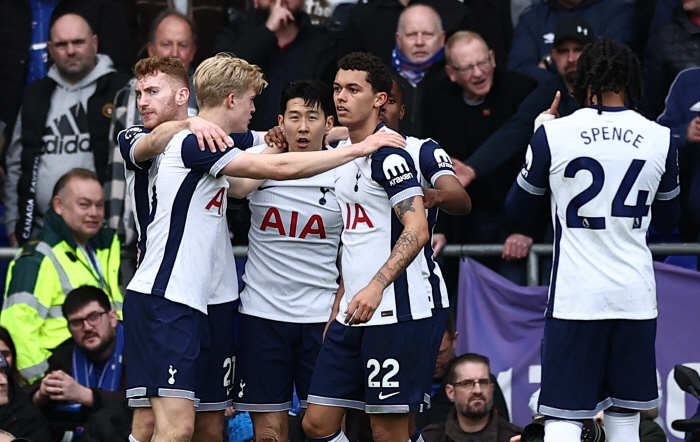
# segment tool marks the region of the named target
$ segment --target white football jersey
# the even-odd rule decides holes
[[[137,292],[155,294],[207,313],[206,305],[215,294],[224,295],[230,300],[238,299],[238,289],[226,218],[228,180],[219,173],[227,164],[243,151],[235,147],[224,153],[199,150],[196,138],[187,129],[175,135],[162,155],[155,184],[155,197],[152,222],[147,227],[146,248],[147,252],[127,289]]]
[[[410,197],[423,194],[411,155],[407,150],[383,147],[369,157],[359,158],[336,169],[336,196],[342,212],[344,227],[342,235],[342,275],[345,292],[341,302],[337,320],[343,324],[346,310],[353,296],[366,286],[387,261],[396,242],[403,231],[403,226],[394,213],[393,206]],[[360,326],[381,325],[430,317],[432,306],[432,291],[422,271],[423,259],[415,259],[404,272],[391,284],[384,291],[382,300],[370,321]]]
[[[343,223],[340,210],[335,197],[335,171],[332,170],[309,178],[286,181],[267,180],[248,196],[251,215],[248,256],[243,278],[245,286],[241,294],[241,313],[272,320],[299,323],[328,322],[337,289],[339,273],[336,262]]]
[[[651,319],[657,316],[655,280],[651,254],[646,243],[646,235],[650,222],[650,206],[654,198],[661,200],[673,199],[680,192],[676,173],[664,173],[668,169],[675,170],[676,155],[670,155],[670,131],[626,108],[605,108],[600,116],[596,108],[584,108],[569,116],[546,122],[534,135],[526,155],[525,163],[517,181],[521,188],[532,194],[543,195],[550,189],[555,236],[552,273],[547,311],[548,316],[562,319],[583,320],[618,319]]]
[[[406,138],[407,145],[405,149],[410,153],[417,171],[420,184],[425,188],[433,188],[436,181],[440,176],[447,175],[456,176],[450,157],[433,139],[419,139],[410,136]],[[415,260],[421,260],[421,266],[424,278],[431,293],[431,300],[434,308],[449,308],[449,296],[440,267],[433,259],[432,237],[439,210],[437,206],[426,210],[431,237],[423,251]]]

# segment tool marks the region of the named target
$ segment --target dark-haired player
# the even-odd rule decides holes
[[[339,428],[347,407],[369,412],[374,439],[379,442],[403,442],[420,439],[420,433],[409,434],[408,413],[422,409],[425,391],[425,364],[430,348],[431,298],[434,290],[421,270],[421,260],[415,258],[425,252],[429,234],[422,191],[411,155],[404,149],[381,148],[370,157],[358,159],[338,168],[335,189],[344,220],[342,259],[343,282],[339,292],[343,294],[336,319],[330,323],[314,372],[308,398],[309,406],[303,422],[304,432],[311,439],[337,442],[348,440]],[[380,123],[379,114],[391,90],[392,80],[389,71],[377,57],[363,53],[353,53],[341,59],[334,83],[334,98],[339,121],[348,128],[351,142],[357,143],[377,131],[388,130]]]
[[[331,170],[309,178],[285,181],[267,180],[251,180],[250,186],[240,186],[232,192],[238,198],[248,197],[251,214],[248,257],[244,277],[245,287],[241,294],[241,302],[235,382],[234,408],[239,411],[249,411],[253,421],[256,442],[287,441],[289,432],[288,410],[292,408],[293,388],[304,408],[312,373],[338,289],[339,272],[336,264],[343,222],[335,194],[335,171]],[[278,121],[291,152],[311,152],[324,150],[324,137],[334,125],[334,107],[331,88],[315,79],[290,82],[282,91]]]
[[[534,134],[521,172],[506,201],[508,221],[515,227],[531,221],[539,200],[550,190],[555,236],[552,276],[547,309],[542,359],[542,386],[538,410],[548,417],[545,424],[545,442],[577,442],[581,440],[581,420],[593,418],[598,411],[605,410],[605,429],[610,442],[639,441],[639,411],[658,407],[654,340],[657,314],[655,281],[651,254],[646,243],[646,232],[651,222],[661,232],[672,230],[679,218],[677,150],[670,146],[670,130],[649,121],[633,110],[640,101],[640,64],[629,48],[602,37],[596,44],[586,46],[579,59],[574,85],[574,97],[586,107],[566,117],[546,122]]]

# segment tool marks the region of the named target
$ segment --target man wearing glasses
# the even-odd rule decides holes
[[[33,384],[32,399],[35,405],[40,406],[50,421],[65,421],[68,416],[68,426],[75,427],[85,423],[93,413],[109,405],[126,404],[125,391],[125,380],[122,358],[124,343],[123,330],[116,311],[112,309],[107,295],[97,287],[83,286],[69,293],[62,307],[63,314],[67,321],[71,337],[53,351],[53,355],[49,359],[49,373],[39,382]]]
[[[455,406],[448,416],[446,422],[430,425],[421,431],[426,442],[477,442],[484,441],[507,442],[513,437],[522,433],[522,428],[515,426],[505,419],[497,415],[493,408],[495,384],[490,377],[489,358],[471,352],[458,357],[453,361],[448,370],[445,388],[446,394]]]

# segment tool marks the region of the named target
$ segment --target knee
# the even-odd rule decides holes
[[[270,426],[265,426],[261,428],[254,428],[255,440],[257,442],[287,442],[282,439],[281,432],[277,429]]]
[[[326,437],[338,430],[329,428],[328,429],[328,425],[321,419],[319,417],[307,412],[304,417],[302,421],[302,427],[305,434],[308,438],[314,439]]]
[[[139,442],[150,442],[153,435],[155,422],[154,416],[150,408],[136,408],[134,412],[132,424],[132,434]]]
[[[372,435],[375,442],[390,442],[394,439],[392,431],[384,426],[375,424],[372,424]]]

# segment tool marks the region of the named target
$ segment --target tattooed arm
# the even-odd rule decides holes
[[[390,257],[365,288],[360,291],[354,296],[345,312],[346,316],[345,322],[351,324],[357,324],[369,321],[381,301],[383,292],[408,266],[420,252],[429,239],[428,224],[423,203],[423,198],[419,196],[412,196],[400,202],[393,207],[396,215],[403,225],[404,229],[393,247]]]

